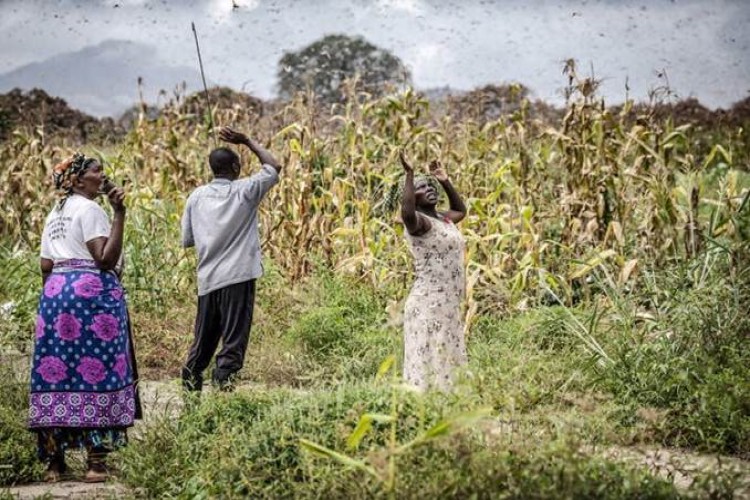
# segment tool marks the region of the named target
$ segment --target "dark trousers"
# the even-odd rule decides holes
[[[222,346],[216,357],[216,365],[212,378],[215,383],[221,385],[229,380],[230,376],[242,368],[248,343],[253,314],[255,293],[255,279],[225,287],[198,297],[198,305],[195,326],[195,336],[182,372],[183,385],[186,389],[200,391],[203,384],[203,371],[208,367],[221,339]]]

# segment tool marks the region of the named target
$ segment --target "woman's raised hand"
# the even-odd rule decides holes
[[[399,150],[399,156],[401,164],[405,172],[410,173],[408,172],[413,172],[413,168],[412,167],[408,162],[406,158],[405,154],[403,150]]]
[[[436,160],[432,160],[429,165],[429,170],[430,174],[434,176],[438,181],[442,182],[448,180],[448,176],[440,161]]]

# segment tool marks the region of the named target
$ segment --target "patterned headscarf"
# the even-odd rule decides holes
[[[53,178],[56,189],[61,191],[68,192],[72,189],[72,183],[74,178],[84,172],[96,159],[92,157],[87,157],[80,153],[75,153],[72,157],[57,164],[53,167]]]
[[[72,157],[61,162],[55,165],[53,169],[53,179],[56,190],[60,191],[63,197],[60,201],[58,208],[62,208],[69,195],[72,193],[73,179],[84,172],[97,159],[92,157],[87,157],[80,153],[75,153]]]

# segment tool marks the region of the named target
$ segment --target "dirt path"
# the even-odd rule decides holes
[[[732,471],[738,476],[739,484],[735,492],[734,499],[750,499],[750,462],[732,457],[697,454],[678,449],[645,447],[610,447],[592,451],[612,460],[625,462],[639,466],[646,466],[651,473],[670,481],[679,489],[688,489],[699,474],[720,470]]]
[[[750,462],[730,457],[721,457],[697,454],[675,449],[659,449],[648,447],[604,447],[586,449],[588,453],[600,455],[609,459],[647,467],[652,473],[671,481],[680,489],[688,488],[697,474],[722,467],[736,470],[742,485],[735,493],[735,499],[750,499]],[[8,492],[16,498],[24,500],[42,497],[55,499],[68,498],[93,499],[105,499],[138,496],[138,493],[115,481],[99,484],[88,484],[77,481],[64,481],[56,484],[35,483],[10,488]],[[132,437],[137,437],[139,432],[154,418],[167,415],[177,415],[182,407],[180,388],[177,382],[145,381],[141,385],[141,394],[144,406],[145,420],[137,422],[132,432]],[[83,459],[81,455],[78,468],[83,470]],[[0,489],[0,493],[7,491]]]

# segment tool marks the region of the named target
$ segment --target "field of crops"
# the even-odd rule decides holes
[[[260,215],[266,274],[259,284],[258,310],[243,379],[252,389],[206,397],[176,419],[158,414],[119,457],[119,480],[155,496],[367,496],[523,497],[533,490],[540,498],[725,496],[747,486],[748,475],[721,468],[697,475],[688,490],[594,451],[614,447],[671,447],[750,459],[750,318],[750,141],[747,127],[677,125],[648,106],[609,108],[596,96],[594,82],[571,75],[568,103],[559,121],[532,114],[527,102],[494,120],[478,120],[438,111],[413,90],[376,100],[353,91],[347,101],[330,109],[316,108],[307,94],[267,109],[224,102],[213,109],[213,122],[249,132],[284,160],[282,180],[265,201]],[[192,101],[165,108],[157,119],[140,118],[122,140],[83,144],[82,151],[103,157],[108,174],[128,191],[125,276],[140,361],[146,380],[174,380],[191,339],[195,299],[195,256],[179,247],[179,219],[188,193],[210,177],[206,157],[214,143],[206,113]],[[467,242],[466,332],[471,363],[456,394],[418,396],[398,389],[402,301],[410,289],[411,263],[397,216],[400,148],[420,165],[440,157],[470,210],[460,228]],[[43,221],[54,200],[49,173],[52,165],[80,146],[65,138],[46,136],[43,129],[22,128],[0,145],[0,353],[29,353],[39,283],[37,255]],[[24,375],[10,373],[5,362],[0,409],[0,486],[39,478],[30,437],[23,429]],[[244,174],[258,167],[246,153]]]

